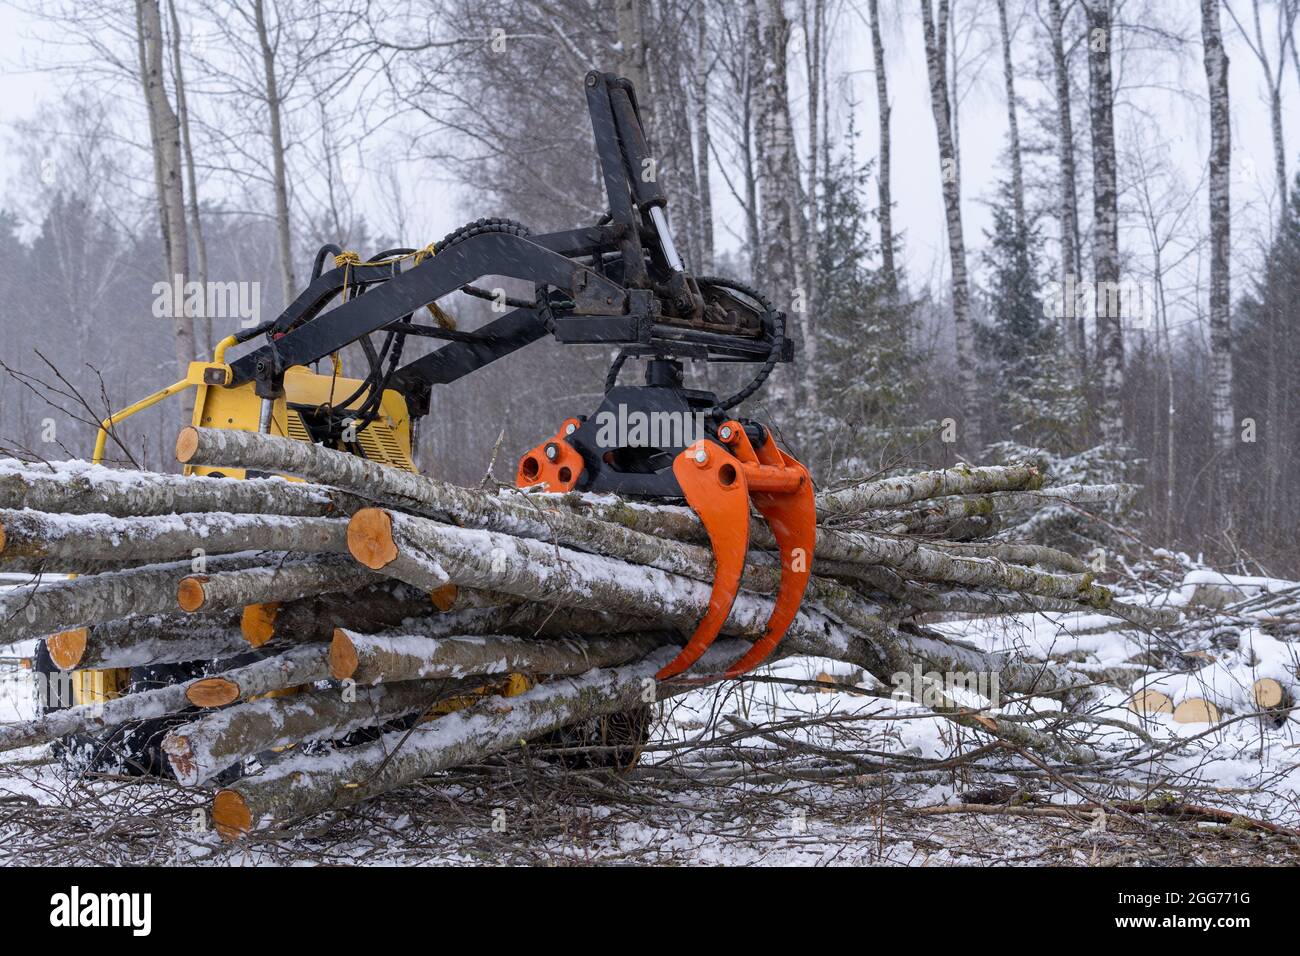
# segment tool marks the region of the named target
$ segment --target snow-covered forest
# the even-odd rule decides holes
[[[540,234],[597,223],[607,203],[582,84],[592,70],[633,82],[679,250],[689,272],[756,285],[783,313],[797,352],[744,407],[808,467],[820,494],[860,496],[890,477],[972,466],[1030,467],[1035,478],[872,500],[851,517],[818,501],[821,529],[917,542],[928,557],[835,558],[887,569],[862,579],[905,634],[915,621],[978,655],[1011,654],[1086,681],[1094,694],[1082,711],[1016,687],[990,743],[973,699],[892,694],[870,665],[805,647],[751,682],[696,689],[668,704],[641,766],[650,810],[564,775],[543,782],[560,816],[530,816],[531,839],[516,843],[490,824],[492,807],[538,800],[513,764],[492,782],[461,768],[435,783],[457,808],[453,823],[406,790],[376,811],[401,839],[387,844],[355,817],[332,842],[300,841],[243,851],[266,863],[311,858],[470,859],[490,851],[523,863],[563,859],[576,839],[594,859],[664,862],[814,862],[829,844],[858,864],[1012,860],[1028,840],[1024,863],[1293,861],[1300,827],[1293,691],[1300,694],[1300,312],[1300,0],[431,0],[378,7],[364,0],[9,0],[0,52],[14,95],[0,113],[0,460],[0,480],[27,481],[20,465],[89,457],[102,416],[176,380],[228,335],[275,317],[305,288],[323,244],[368,260],[385,249],[421,249],[478,217],[510,217]],[[414,458],[422,475],[476,489],[511,480],[516,456],[599,403],[612,349],[543,340],[434,393]],[[166,401],[119,426],[107,465],[176,473],[172,445],[190,410]],[[950,562],[975,559],[1031,565],[1107,596],[1065,599],[1045,580],[954,573]],[[36,758],[10,765],[16,791],[50,808],[78,803]],[[58,844],[53,810],[0,853],[80,862]],[[0,682],[0,721],[29,720],[23,643]],[[142,820],[186,811],[183,796],[130,792],[102,809]],[[1152,823],[1163,811],[1204,828],[1235,821],[1242,842],[1207,847]],[[145,858],[149,833],[126,829],[122,842],[78,848],[95,862]],[[729,394],[751,371],[688,364],[687,383]],[[474,330],[493,318],[492,302],[463,297],[444,305],[455,328]],[[182,832],[169,844],[173,861],[227,854],[212,834]],[[768,848],[715,822],[738,814],[781,836]],[[688,833],[671,811],[694,799],[711,811]],[[367,356],[356,343],[342,351],[343,369],[360,376]],[[175,310],[189,282],[205,294]],[[416,340],[408,360],[438,344]]]

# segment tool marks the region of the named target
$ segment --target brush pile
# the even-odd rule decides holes
[[[714,564],[703,528],[690,509],[603,497],[467,489],[310,444],[245,432],[185,428],[176,442],[182,464],[245,469],[264,476],[240,481],[112,470],[80,463],[0,462],[0,573],[33,575],[32,581],[0,592],[0,646],[43,638],[58,681],[79,672],[131,669],[130,692],[92,703],[48,708],[35,720],[0,725],[0,751],[78,736],[122,741],[147,732],[157,737],[160,763],[183,785],[212,789],[212,821],[226,839],[286,826],[318,812],[351,805],[439,770],[469,764],[572,727],[600,726],[617,762],[633,761],[651,704],[719,677],[763,629],[780,574],[769,528],[755,520],[746,574],[722,638],[681,681],[657,683],[653,677],[690,635],[708,603]],[[1087,609],[1153,632],[1177,622],[1177,614],[1119,601],[1077,556],[999,536],[1002,518],[1064,503],[1087,509],[1123,500],[1132,489],[1120,485],[1044,487],[1044,476],[1028,464],[968,467],[877,480],[820,494],[814,572],[803,606],[774,657],[799,654],[844,661],[863,671],[863,692],[892,692],[899,672],[995,674],[1003,697],[1050,697],[1066,710],[1086,703],[1097,676],[1008,652],[991,653],[941,634],[923,623],[941,617]],[[1017,745],[1046,748],[1062,759],[1088,761],[1086,749],[1049,741],[1025,721],[1007,721],[943,698],[936,707],[952,720]]]

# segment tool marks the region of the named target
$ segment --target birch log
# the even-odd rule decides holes
[[[180,615],[154,615],[131,618],[61,632],[46,638],[46,646],[55,665],[64,670],[87,668],[120,668],[231,657],[248,650],[240,632],[236,615],[225,613],[188,617]]]
[[[255,776],[247,777],[214,795],[212,819],[220,835],[230,841],[256,830],[275,829],[321,811],[350,806],[442,769],[468,763],[520,746],[520,741],[538,737],[582,719],[625,711],[652,702],[665,690],[654,682],[654,673],[675,654],[675,648],[654,652],[641,662],[614,669],[594,670],[573,678],[559,678],[511,698],[491,697],[467,709],[450,713],[408,732],[388,733],[375,742],[345,749],[322,759],[299,754],[280,761]],[[743,643],[722,640],[701,659],[707,669],[717,671],[744,651]]]
[[[346,627],[367,631],[380,630],[398,625],[406,619],[463,608],[468,601],[452,585],[430,592],[400,582],[384,580],[355,591],[324,593],[286,602],[271,602],[246,605],[241,614],[240,628],[244,638],[251,646],[260,647],[274,640],[289,640],[298,642],[331,640],[335,627]]]
[[[710,586],[687,578],[521,538],[441,525],[424,518],[368,508],[353,517],[348,532],[354,555],[364,564],[420,587],[430,565],[464,585],[508,592],[530,601],[589,609],[659,621],[684,633],[692,633],[710,598]],[[894,672],[907,671],[920,659],[928,670],[998,672],[1001,686],[1013,693],[1064,690],[1082,683],[1081,679],[1055,667],[1028,665],[1011,655],[991,654],[929,634],[898,630],[872,612],[880,610],[842,596],[833,617],[818,605],[806,603],[795,618],[782,644],[792,652],[830,657],[857,664],[887,683]],[[771,608],[771,601],[743,591],[738,594],[724,631],[753,639],[763,633]],[[843,625],[837,615],[852,616],[852,626]]]
[[[54,711],[40,718],[13,723],[0,724],[0,752],[42,744],[73,733],[93,733],[125,723],[157,718],[182,711],[191,705],[186,692],[206,678],[197,678],[190,681],[131,693],[99,703],[76,706]],[[222,677],[239,686],[266,679],[260,672],[273,671],[280,666],[278,658],[270,658],[222,672]],[[71,675],[55,673],[50,680],[69,680]],[[323,646],[317,646],[322,662],[328,650]],[[301,649],[296,653],[305,656],[307,650]]]
[[[190,558],[197,549],[206,554],[240,552],[274,543],[278,551],[346,553],[346,519],[332,518],[221,513],[116,518],[100,515],[65,515],[26,510],[0,510],[0,565],[10,558],[115,561],[141,564]]]
[[[65,514],[103,514],[126,517],[205,512],[226,512],[270,515],[347,516],[359,506],[359,499],[344,492],[307,483],[289,482],[276,478],[233,481],[214,477],[172,475],[112,469],[76,461],[55,463],[50,466],[31,465],[11,459],[0,459],[0,508],[32,510]]]
[[[277,436],[191,427],[182,430],[177,441],[177,459],[192,464],[239,463],[241,467],[271,469],[328,483],[424,516],[469,527],[554,542],[580,550],[594,550],[626,561],[706,580],[712,579],[712,557],[701,548],[682,548],[646,532],[564,510],[544,510],[525,496],[501,497],[463,488],[341,452]],[[775,584],[775,575],[760,568],[749,571],[764,588]]]
[[[386,682],[510,673],[565,675],[578,674],[593,668],[615,666],[636,660],[663,646],[675,643],[673,637],[660,634],[634,634],[601,638],[534,641],[503,635],[465,636],[437,639],[397,633],[365,636],[341,628],[336,631],[329,651],[330,673],[336,680],[351,679],[362,686]]]
[[[223,706],[239,700],[329,679],[329,650],[324,644],[311,644],[289,649],[281,654],[261,660],[226,673],[190,682],[184,694],[191,705],[202,708]]]
[[[205,574],[189,575],[181,579],[175,586],[175,602],[186,612],[240,607],[248,604],[291,601],[319,593],[365,587],[375,581],[375,576],[358,567],[352,562],[329,555],[310,556],[276,566],[262,566]]]
[[[450,688],[448,681],[428,681],[357,689],[351,700],[338,689],[307,692],[290,697],[275,697],[244,703],[211,712],[169,732],[163,740],[163,750],[179,783],[191,787],[258,753],[311,740],[326,740],[341,737],[364,727],[381,725],[398,717],[426,710]]]
[[[159,614],[176,610],[176,585],[193,570],[190,560],[53,581],[44,580],[0,592],[0,646],[65,630],[113,621],[122,618]],[[250,552],[245,554],[206,558],[209,571],[220,572],[247,568],[284,559],[284,555],[271,552]]]

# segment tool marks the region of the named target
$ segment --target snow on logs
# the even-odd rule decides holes
[[[72,462],[43,468],[0,460],[0,570],[77,572],[72,580],[42,579],[0,593],[0,644],[44,636],[56,666],[69,669],[225,659],[194,680],[0,727],[0,750],[164,715],[181,714],[163,746],[178,781],[197,786],[268,751],[307,741],[336,742],[333,755],[293,750],[216,794],[213,817],[224,836],[234,836],[361,800],[439,769],[477,760],[570,723],[643,705],[647,686],[659,696],[680,691],[648,680],[695,625],[709,600],[714,561],[699,519],[687,508],[582,496],[470,490],[315,445],[267,435],[190,427],[178,435],[177,458],[190,465],[239,468],[286,476],[235,481],[122,472]],[[1124,604],[1073,556],[1037,545],[985,540],[945,541],[908,533],[947,519],[1070,501],[1105,503],[1127,492],[1123,486],[1043,488],[1043,476],[1030,465],[949,469],[878,480],[820,495],[815,572],[805,602],[776,656],[800,653],[838,659],[883,681],[898,671],[996,672],[1005,694],[1057,695],[1066,707],[1088,698],[1090,677],[1061,665],[976,648],[917,624],[920,612],[987,614],[1084,608],[1151,627],[1169,623],[1173,613]],[[754,521],[750,560],[725,633],[705,663],[730,663],[763,630],[780,577],[769,528]],[[365,727],[383,735],[368,743],[340,745],[340,739]],[[530,689],[518,696],[496,696],[508,674]],[[1291,692],[1281,684],[1263,697],[1283,707]],[[252,652],[266,656],[241,666],[231,659]]]

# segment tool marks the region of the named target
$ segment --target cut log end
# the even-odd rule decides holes
[[[1182,724],[1215,723],[1219,722],[1221,715],[1219,709],[1213,702],[1199,698],[1190,698],[1177,705],[1173,712],[1174,721]]]
[[[329,653],[329,659],[331,674],[335,679],[342,680],[352,677],[359,665],[358,657],[354,644],[343,629],[335,629]]]
[[[3,554],[6,544],[6,535],[3,521],[0,521],[0,554]]]
[[[387,511],[377,508],[366,508],[357,512],[350,520],[347,533],[349,551],[360,563],[374,570],[382,569],[398,557],[398,549],[392,533],[392,520]]]
[[[1262,678],[1254,682],[1253,689],[1254,700],[1259,708],[1269,710],[1285,706],[1288,700],[1288,695],[1286,689],[1279,680],[1271,678]]]
[[[46,647],[54,664],[62,670],[72,670],[80,663],[86,651],[88,639],[88,628],[78,628],[51,635],[46,640]]]
[[[192,705],[202,708],[210,708],[222,706],[233,702],[240,697],[239,685],[233,681],[222,677],[214,677],[200,680],[190,685],[186,692],[186,697]]]
[[[176,442],[176,457],[179,463],[188,463],[198,449],[199,441],[199,434],[196,428],[192,426],[186,426],[179,433]]]
[[[1173,713],[1175,709],[1171,700],[1167,695],[1155,690],[1146,689],[1138,692],[1131,698],[1128,705],[1131,710],[1138,714]]]
[[[252,827],[251,811],[243,797],[233,790],[223,789],[218,792],[213,800],[212,815],[214,825],[222,839],[229,841],[237,840],[249,832]]]
[[[241,633],[252,647],[261,647],[275,637],[275,622],[281,606],[277,601],[247,605],[242,609],[240,623]]]
[[[180,607],[187,612],[196,612],[202,608],[206,600],[204,587],[207,577],[202,575],[193,575],[182,579],[177,590],[177,600]]]
[[[447,612],[453,607],[458,596],[458,587],[453,583],[449,583],[430,592],[430,597],[433,604],[440,612]]]

